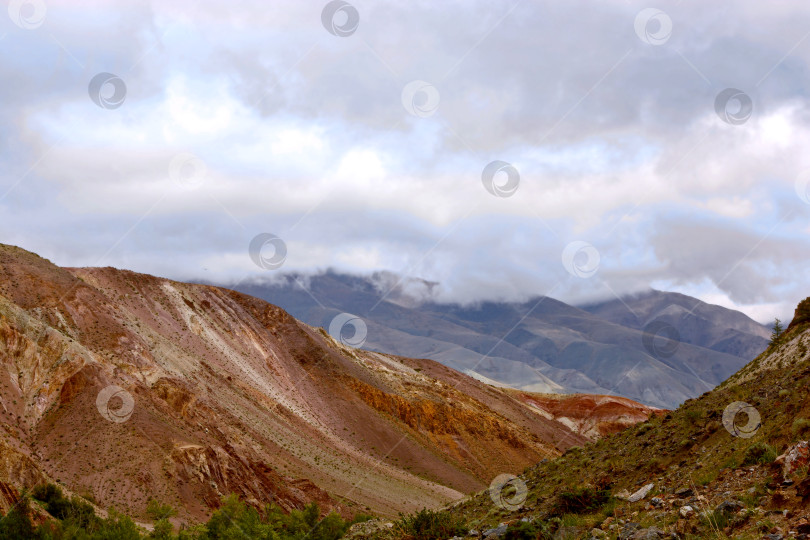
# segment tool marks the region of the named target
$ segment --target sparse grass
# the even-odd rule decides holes
[[[690,423],[694,425],[698,423],[703,418],[705,413],[703,410],[695,409],[692,409],[685,411],[684,416]]]
[[[804,418],[797,418],[793,423],[791,427],[791,431],[793,435],[794,440],[801,439],[806,439],[810,434],[810,419]]]
[[[552,540],[554,537],[551,526],[549,524],[539,520],[532,522],[519,522],[509,526],[506,533],[503,538],[505,540]]]
[[[701,486],[705,486],[716,480],[719,473],[719,469],[714,469],[714,468],[707,471],[698,474],[695,478],[695,483]]]
[[[570,490],[559,493],[554,506],[554,514],[562,516],[573,514],[582,514],[596,511],[600,509],[612,499],[609,489],[595,489],[591,487],[577,487]]]
[[[778,455],[776,449],[769,445],[761,442],[757,442],[748,447],[745,452],[743,459],[742,466],[772,463]]]
[[[424,509],[414,514],[402,517],[396,524],[405,537],[415,540],[441,540],[466,533],[464,522],[461,518],[448,511],[436,511]]]

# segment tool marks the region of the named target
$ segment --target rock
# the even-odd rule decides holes
[[[715,512],[719,512],[729,514],[738,512],[744,509],[744,505],[737,501],[728,501],[724,501],[715,508]]]
[[[679,511],[679,515],[683,518],[687,518],[695,514],[695,510],[691,506],[685,505],[687,506],[682,506]]]
[[[474,529],[472,529],[468,531],[468,536],[473,537],[478,537],[479,535],[479,531]]]
[[[595,528],[593,529],[592,529],[590,533],[592,538],[603,538],[606,536],[606,532],[601,530],[602,529]]]
[[[554,540],[574,540],[581,537],[582,531],[580,528],[571,526],[573,527],[562,527],[555,532],[554,536]]]
[[[649,492],[653,489],[654,485],[651,483],[644,486],[630,496],[627,500],[632,503],[637,502],[645,498]]]
[[[790,447],[785,453],[776,458],[773,464],[782,465],[782,470],[783,478],[787,479],[796,471],[810,464],[810,443],[807,441],[802,441]]]
[[[508,527],[506,523],[501,523],[495,528],[487,530],[483,533],[484,538],[499,538],[505,535]]]
[[[394,523],[381,519],[373,519],[371,520],[355,524],[351,526],[344,537],[344,539],[365,538],[385,529],[392,528]]]
[[[650,502],[652,506],[657,508],[662,507],[664,503],[663,499],[662,499],[658,497],[653,497]]]
[[[631,495],[626,489],[620,491],[616,494],[615,495],[616,498],[622,500],[628,500]]]
[[[666,533],[663,531],[654,527],[649,528],[640,530],[635,532],[630,538],[632,540],[654,540],[661,539],[666,537]]]
[[[624,524],[618,536],[618,540],[629,540],[640,528],[640,524],[631,522],[627,522],[629,523]]]
[[[693,496],[694,492],[691,488],[682,488],[675,492],[675,495],[680,498],[687,498]]]

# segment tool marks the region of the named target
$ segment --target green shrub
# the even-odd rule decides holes
[[[685,411],[685,417],[691,424],[695,424],[704,417],[704,411],[692,409]]]
[[[463,520],[447,511],[436,511],[423,509],[415,514],[407,516],[402,516],[398,524],[403,533],[407,536],[416,540],[441,540],[455,536],[462,535],[466,532]]]
[[[715,530],[721,530],[725,528],[729,525],[729,516],[727,513],[720,511],[711,511],[701,515],[700,521],[706,526]]]
[[[810,419],[804,418],[799,418],[794,421],[792,425],[792,432],[795,438],[804,438],[810,435]]]
[[[36,538],[34,528],[30,518],[31,512],[30,503],[27,494],[23,494],[19,502],[13,507],[9,511],[0,521],[0,540],[16,540],[21,539]]]
[[[554,537],[550,525],[540,520],[530,522],[519,522],[508,527],[503,539],[506,540],[552,540]]]
[[[146,511],[153,521],[165,520],[178,514],[170,505],[162,504],[155,499],[150,499],[148,502]]]
[[[32,491],[33,498],[44,503],[45,510],[52,516],[70,526],[92,531],[99,527],[100,521],[91,505],[78,497],[66,498],[59,487],[53,484],[37,485]]]
[[[748,447],[745,452],[742,464],[742,466],[745,466],[757,464],[767,464],[773,462],[778,455],[777,451],[771,446],[761,442],[757,442]]]
[[[611,495],[609,490],[605,489],[596,489],[589,487],[578,487],[568,491],[564,491],[558,494],[554,506],[554,515],[577,514],[588,513],[599,509],[611,500]]]

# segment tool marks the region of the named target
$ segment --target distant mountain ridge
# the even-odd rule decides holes
[[[343,311],[362,318],[367,328],[365,349],[412,357],[429,358],[486,381],[534,392],[612,394],[626,397],[656,407],[671,408],[716,386],[766,348],[769,334],[768,330],[742,313],[705,303],[685,295],[651,290],[645,293],[577,308],[549,297],[538,297],[522,303],[486,302],[473,306],[431,302],[429,290],[437,284],[414,279],[399,280],[387,273],[365,278],[328,271],[314,276],[277,275],[272,282],[246,282],[233,286],[238,290],[279,305],[308,324],[328,328],[332,319]]]
[[[440,506],[485,487],[498,475],[514,471],[645,419],[658,411],[613,397],[587,396],[573,408],[558,404],[558,397],[521,394],[487,385],[431,360],[409,359],[352,348],[297,320],[278,307],[233,290],[190,284],[113,268],[61,268],[24,249],[0,244],[0,513],[7,513],[25,490],[50,482],[103,508],[113,507],[137,519],[145,519],[148,500],[154,497],[178,509],[177,525],[206,519],[226,494],[234,493],[258,509],[271,502],[288,511],[313,501],[348,516],[367,509],[382,515]]]

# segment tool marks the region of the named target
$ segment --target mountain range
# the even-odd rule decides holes
[[[453,506],[447,512],[460,522],[459,530],[477,529],[491,538],[650,539],[678,538],[763,539],[810,538],[810,473],[810,401],[806,392],[810,382],[810,297],[799,303],[791,324],[766,350],[715,389],[685,403],[677,409],[580,448],[571,448],[562,457],[533,465],[511,482],[522,489],[502,497],[484,491]],[[398,537],[384,533],[362,537],[380,539]]]
[[[366,510],[384,516],[448,503],[486,486],[499,474],[512,472],[661,413],[624,398],[605,396],[545,396],[488,385],[431,360],[407,358],[349,347],[322,330],[300,322],[279,307],[243,293],[206,285],[189,284],[113,268],[63,268],[18,247],[0,246],[0,512],[12,508],[24,490],[51,482],[103,509],[112,507],[143,520],[150,498],[177,508],[176,525],[204,520],[230,492],[257,509],[270,502],[288,511],[316,501],[324,511],[333,510],[347,516]]]
[[[417,358],[429,358],[488,383],[533,392],[556,393],[587,393],[623,396],[655,407],[672,408],[715,387],[767,347],[770,330],[740,312],[709,304],[683,294],[651,290],[638,294],[578,307],[542,295],[523,302],[484,302],[468,305],[432,301],[432,290],[439,284],[382,273],[361,277],[329,271],[314,275],[285,274],[271,279],[224,284],[277,305],[306,323],[328,329],[338,317],[362,319],[364,349]],[[351,339],[352,327],[346,327],[347,338]]]

